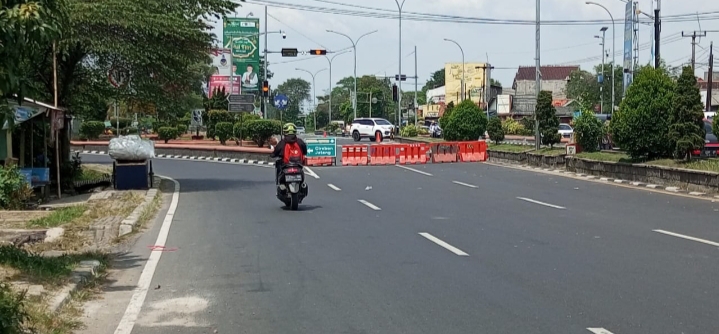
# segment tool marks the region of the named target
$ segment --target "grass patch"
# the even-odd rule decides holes
[[[566,154],[566,149],[564,148],[553,147],[555,148],[544,147],[546,148],[541,148],[538,151],[534,150],[531,153],[548,156],[556,156]]]
[[[678,161],[670,159],[662,159],[648,162],[646,164],[668,167],[688,169],[695,170],[704,171],[715,172],[719,173],[719,159],[711,159],[693,160],[688,162],[684,161]]]
[[[145,206],[138,219],[135,229],[137,230],[141,228],[155,215],[159,208],[162,201],[162,192],[158,191],[155,196],[149,204]]]
[[[518,153],[528,151],[533,149],[533,146],[522,145],[508,144],[489,144],[488,149],[489,149],[497,151],[507,152]]]
[[[45,217],[34,219],[28,222],[28,227],[42,227],[47,228],[54,227],[68,223],[69,223],[80,217],[84,213],[87,208],[85,205],[76,205],[78,206],[65,207],[54,211],[49,215]]]
[[[430,143],[435,143],[446,142],[443,138],[439,138],[425,137],[418,136],[416,137],[395,137],[397,138],[404,139],[410,141],[416,141]]]
[[[34,283],[53,286],[57,286],[66,282],[75,266],[82,261],[89,260],[100,260],[102,268],[106,267],[109,260],[106,255],[98,253],[89,253],[73,255],[65,255],[57,257],[45,257],[17,247],[7,245],[5,246],[0,246],[0,265],[10,267],[18,272],[12,279],[21,279],[31,283]]]
[[[607,152],[602,151],[598,152],[582,152],[577,154],[576,157],[579,158],[608,162],[636,163],[640,163],[641,160],[632,159],[624,153],[618,152]]]
[[[106,173],[103,172],[93,168],[89,168],[83,167],[81,170],[81,172],[75,180],[76,181],[93,181],[103,179],[106,177]]]

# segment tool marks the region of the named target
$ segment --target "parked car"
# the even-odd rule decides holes
[[[306,132],[305,127],[296,127],[297,133],[299,135],[305,134]]]
[[[699,155],[703,157],[717,157],[719,149],[719,139],[717,138],[717,134],[713,133],[712,126],[712,120],[704,120],[704,126],[706,134],[705,139],[705,145],[704,149],[700,152],[694,152],[695,155]]]
[[[359,141],[363,138],[368,138],[374,142],[378,137],[381,142],[385,138],[391,136],[394,130],[394,125],[385,119],[379,118],[356,118],[351,125],[350,132],[354,141]]]
[[[569,124],[565,123],[561,123],[559,126],[559,132],[562,136],[564,138],[569,138],[573,132],[573,129]]]

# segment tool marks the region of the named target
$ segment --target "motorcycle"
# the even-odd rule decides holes
[[[305,176],[302,164],[291,163],[283,166],[278,177],[277,198],[292,210],[297,210],[299,205],[308,194],[308,188],[305,182]]]

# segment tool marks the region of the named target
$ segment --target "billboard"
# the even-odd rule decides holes
[[[467,98],[478,104],[482,99],[482,89],[484,86],[484,70],[480,67],[489,66],[484,63],[464,63],[465,79],[465,89]],[[448,105],[452,101],[456,106],[461,100],[461,86],[463,67],[463,63],[445,63],[445,101]]]
[[[230,49],[218,48],[220,49],[214,49],[210,54],[212,59],[213,75],[230,76],[231,70]]]
[[[216,89],[220,89],[220,90],[224,89],[226,93],[230,93],[230,76],[213,75],[210,77],[209,88],[207,94],[210,99],[213,95],[213,94]],[[233,78],[234,82],[234,89],[233,94],[240,94],[242,90],[240,88],[240,77],[236,76]]]
[[[246,93],[255,93],[259,91],[259,74],[260,56],[259,33],[259,19],[253,18],[226,18],[223,23],[223,47],[230,49],[231,67],[234,75],[241,78],[242,91]]]
[[[623,66],[624,71],[623,78],[623,83],[624,91],[626,92],[629,85],[631,84],[633,77],[632,68],[633,70],[633,47],[634,25],[634,2],[628,1],[625,8],[625,16],[624,39]]]

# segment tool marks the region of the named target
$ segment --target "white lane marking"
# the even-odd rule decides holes
[[[586,328],[591,332],[597,334],[614,334],[608,330],[604,328]]]
[[[422,171],[412,168],[400,165],[394,165],[397,167],[401,168],[418,173],[424,175],[429,176],[433,176],[432,174]]]
[[[320,178],[313,170],[308,167],[305,166],[304,168],[307,174],[315,178],[315,179],[319,179]]]
[[[342,190],[338,187],[332,184],[327,184],[328,186],[329,187],[334,190],[336,191],[340,191]]]
[[[459,256],[469,256],[468,254],[457,248],[432,235],[431,234],[424,232],[419,233],[419,234],[427,239],[448,250]]]
[[[541,205],[558,209],[567,209],[564,207],[560,206],[542,202],[535,200],[527,198],[521,197],[517,197],[517,199]]]
[[[382,209],[375,205],[365,200],[361,199],[360,198],[359,202],[376,211],[380,211]]]
[[[131,334],[140,313],[152,281],[155,271],[163,252],[151,252],[151,253],[142,272],[130,301],[120,322],[114,333],[117,334]],[[157,246],[164,247],[167,240],[177,206],[179,201],[180,183],[172,178],[166,177],[162,177],[172,181],[175,185],[171,203],[162,224],[157,238],[155,244]]]
[[[719,243],[707,240],[689,236],[676,233],[663,230],[653,230],[654,232],[661,233],[667,235],[685,239],[702,243],[714,246],[719,247]]]
[[[457,181],[452,181],[453,183],[464,186],[472,188],[478,188],[477,186],[470,184]]]

